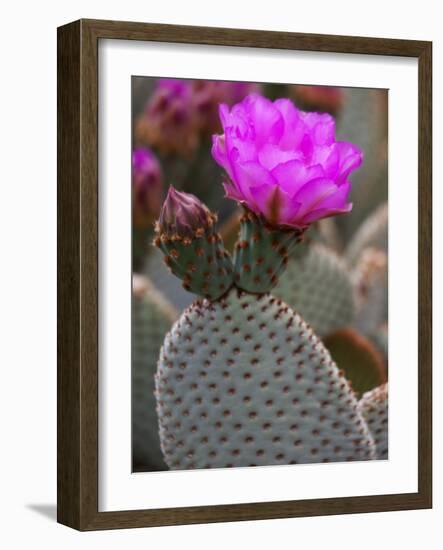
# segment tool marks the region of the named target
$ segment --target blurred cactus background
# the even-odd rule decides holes
[[[273,296],[299,314],[322,343],[351,387],[350,394],[356,408],[376,431],[371,435],[379,450],[360,454],[362,458],[387,458],[388,303],[388,92],[384,90],[316,86],[164,79],[132,77],[133,154],[132,159],[133,234],[132,367],[132,409],[133,471],[153,471],[169,469],[163,456],[166,447],[173,456],[174,439],[161,448],[154,378],[165,339],[171,345],[170,329],[196,298],[169,269],[159,248],[153,245],[155,223],[170,186],[196,196],[212,211],[217,213],[216,229],[220,234],[227,250],[232,253],[239,233],[241,210],[236,201],[225,198],[223,170],[211,156],[212,134],[222,132],[219,116],[219,104],[235,105],[250,93],[258,93],[270,99],[289,98],[303,111],[328,113],[335,118],[337,139],[354,143],[364,152],[361,168],[350,176],[352,211],[344,215],[327,218],[314,223],[306,233],[302,244],[289,254],[285,271],[272,291]],[[308,460],[320,462],[321,453]],[[283,458],[269,463],[285,463]],[[237,308],[228,300],[226,307]],[[274,436],[284,439],[285,433]],[[182,396],[175,395],[178,404]],[[185,464],[194,464],[195,458]]]

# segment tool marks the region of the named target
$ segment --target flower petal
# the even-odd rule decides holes
[[[270,185],[261,185],[250,189],[255,202],[256,210],[263,214],[269,223],[276,225],[287,224],[295,217],[300,206],[300,204],[294,201],[275,183]]]
[[[325,178],[318,178],[308,182],[298,191],[293,198],[302,204],[299,212],[300,216],[304,216],[308,212],[317,208],[317,205],[322,201],[331,195],[337,190],[337,186],[332,180]]]
[[[325,176],[331,179],[335,180],[338,174],[339,170],[339,153],[334,145],[325,145],[323,146],[319,146],[314,149],[313,155],[311,161],[314,164],[320,164],[323,168]]]
[[[257,158],[257,149],[254,142],[248,139],[241,139],[233,132],[228,128],[225,135],[226,147],[228,154],[229,159],[232,160],[233,158],[233,152],[235,151],[235,155],[236,162],[246,162],[258,159]]]
[[[301,112],[296,107],[290,100],[281,98],[275,101],[274,104],[276,108],[280,111],[284,121],[284,129],[278,145],[282,149],[295,151],[299,145],[306,131],[306,127],[303,121]]]
[[[240,193],[236,186],[229,182],[223,182],[223,186],[225,190],[225,196],[228,198],[235,200],[239,202],[243,202],[245,201],[245,197]]]
[[[324,172],[321,165],[307,166],[299,160],[292,160],[275,167],[271,172],[282,188],[291,198],[310,180],[319,178],[324,176]]]
[[[274,144],[265,144],[258,153],[258,157],[259,161],[266,169],[271,170],[278,165],[293,160],[302,158],[301,152],[295,151],[283,150],[278,146]]]
[[[347,202],[348,196],[351,189],[351,185],[348,181],[337,188],[337,190],[324,199],[318,202],[314,210],[311,210],[303,216],[304,223],[311,223],[319,219],[342,213],[349,212],[352,208],[352,204]]]
[[[249,162],[241,163],[241,162],[233,164],[234,174],[234,181],[238,190],[247,200],[252,199],[251,188],[263,185],[274,185],[276,182],[272,175],[263,167],[259,163],[251,161]]]
[[[252,94],[245,98],[244,102],[249,113],[251,122],[255,133],[255,141],[258,148],[267,143],[278,143],[283,133],[284,127],[284,122],[280,112],[270,100],[260,95]]]
[[[340,210],[347,207],[347,200],[351,189],[351,185],[349,182],[345,182],[337,188],[335,192],[319,202],[316,206],[319,208],[323,208],[336,210]]]
[[[219,114],[222,125],[224,128],[229,126],[230,120],[231,120],[230,115],[229,107],[225,104],[221,103],[219,107]]]
[[[277,185],[272,185],[264,184],[251,187],[250,192],[253,200],[252,201],[253,210],[257,213],[263,214],[266,217],[268,217],[268,205],[270,201],[273,194],[277,188]]]
[[[345,142],[336,142],[335,147],[339,156],[338,182],[345,181],[351,172],[358,168],[362,164],[363,158],[363,154],[359,147],[351,143]]]
[[[227,171],[228,175],[232,178],[232,174],[226,148],[225,137],[224,135],[213,135],[212,140],[212,144],[211,153],[215,161]]]
[[[350,203],[344,207],[340,209],[334,210],[323,208],[318,209],[311,211],[307,214],[301,218],[302,225],[307,225],[316,221],[339,214],[346,213],[352,210],[352,204]]]
[[[313,140],[316,145],[328,145],[333,143],[335,138],[335,120],[331,115],[324,113],[313,113],[306,113],[304,119],[305,123],[311,131],[311,133]]]

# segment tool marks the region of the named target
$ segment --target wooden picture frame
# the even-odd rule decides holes
[[[58,522],[80,530],[90,530],[325,515],[428,508],[432,507],[432,454],[431,347],[432,279],[431,235],[432,105],[432,43],[420,41],[321,35],[91,20],[80,20],[58,28]],[[102,39],[131,40],[278,49],[410,57],[418,58],[419,76],[419,172],[419,366],[418,389],[419,396],[418,489],[416,493],[290,501],[109,512],[98,512],[98,171],[98,41]]]

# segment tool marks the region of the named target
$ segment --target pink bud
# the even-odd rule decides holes
[[[213,226],[214,220],[214,216],[209,210],[198,198],[191,194],[180,192],[171,186],[169,190],[161,211],[158,223],[158,228],[160,232],[169,235],[188,236],[193,237],[200,229],[206,229]]]

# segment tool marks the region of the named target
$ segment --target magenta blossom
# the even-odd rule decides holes
[[[322,218],[350,211],[353,206],[347,201],[351,186],[348,177],[361,164],[363,155],[360,149],[352,143],[335,141],[335,121],[329,114],[307,113],[298,110],[289,99],[279,99],[273,102],[259,95],[251,94],[230,109],[225,104],[220,105],[220,116],[224,132],[221,136],[213,136],[212,154],[217,163],[225,169],[229,178],[224,185],[227,196],[239,202],[274,226],[286,226],[301,229]]]

